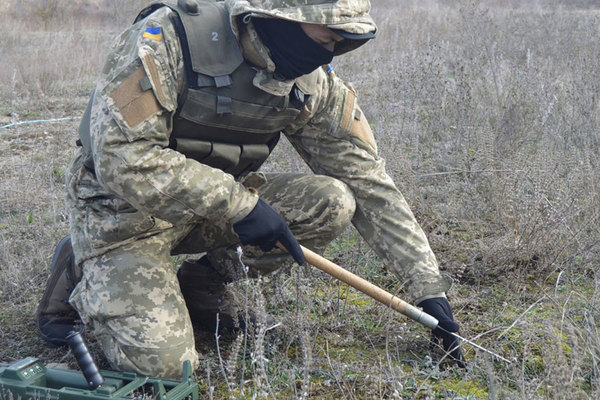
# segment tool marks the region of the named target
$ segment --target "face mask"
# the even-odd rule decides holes
[[[262,18],[254,18],[252,21],[261,41],[269,50],[271,58],[276,66],[275,74],[287,79],[294,79],[302,75],[308,74],[315,70],[321,66],[330,63],[333,57],[334,53],[326,49],[306,35],[299,23],[280,19],[272,18],[268,19]]]

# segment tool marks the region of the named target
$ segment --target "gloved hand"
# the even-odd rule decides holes
[[[422,301],[418,306],[423,308],[423,311],[436,318],[439,322],[438,327],[432,331],[435,340],[442,339],[444,350],[449,354],[449,358],[455,362],[460,368],[466,368],[465,359],[459,346],[458,339],[452,335],[438,328],[440,327],[449,332],[457,332],[460,326],[455,322],[450,304],[445,297],[437,297]]]
[[[302,265],[305,261],[304,255],[297,240],[293,235],[284,219],[268,204],[261,199],[259,199],[256,205],[250,213],[241,220],[233,224],[233,229],[238,235],[242,244],[247,245],[258,245],[262,251],[268,251],[272,249],[278,240],[283,245],[292,256],[298,264]]]

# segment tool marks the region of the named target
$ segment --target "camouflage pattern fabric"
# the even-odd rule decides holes
[[[440,275],[435,257],[423,232],[391,178],[386,174],[383,160],[378,156],[374,136],[357,103],[354,89],[325,68],[310,74],[312,90],[304,111],[283,131],[317,176],[272,176],[254,193],[230,175],[187,158],[168,147],[173,115],[177,107],[177,96],[183,86],[183,60],[179,41],[169,18],[171,10],[165,7],[131,27],[119,37],[99,77],[91,113],[90,134],[94,171],[85,168],[81,151],[71,164],[67,174],[67,205],[70,211],[71,233],[76,261],[83,265],[83,277],[70,299],[84,321],[92,326],[113,368],[167,377],[180,377],[182,359],[197,363],[190,323],[170,259],[173,253],[208,251],[211,262],[228,274],[236,275],[236,257],[232,250],[239,240],[230,226],[251,212],[259,195],[279,211],[302,244],[319,251],[342,230],[350,220],[388,267],[405,283],[409,296],[416,301],[443,295],[450,285],[448,280]],[[353,32],[373,31],[366,0],[313,1],[254,1],[228,0],[227,5],[233,14],[250,12],[342,26]],[[291,261],[290,257],[275,251],[265,254],[254,248],[245,248],[246,262],[254,273],[266,273]],[[266,74],[262,82],[267,88],[269,78]]]
[[[326,25],[331,28],[344,30],[351,33],[362,34],[376,31],[376,25],[369,13],[370,9],[370,0],[339,0],[335,1],[329,0],[226,0],[226,4],[233,18],[247,14],[259,17],[270,18],[279,18],[293,21]]]
[[[134,371],[147,375],[180,378],[183,360],[191,360],[194,367],[199,366],[190,318],[182,296],[170,255],[180,253],[199,253],[207,251],[212,265],[229,280],[236,280],[246,276],[235,249],[238,241],[229,224],[220,219],[201,223],[176,226],[116,247],[99,256],[84,261],[82,279],[69,299],[85,324],[91,327],[112,368],[119,370]],[[276,209],[289,223],[290,228],[299,241],[310,247],[321,250],[349,225],[355,210],[354,198],[348,187],[337,179],[317,175],[273,174],[267,176],[264,183],[257,188],[258,194]],[[254,247],[244,248],[243,263],[250,268],[248,275],[266,274],[278,268],[290,266],[294,260],[288,255],[276,250],[267,254]],[[81,171],[82,157],[76,157],[69,171]],[[304,202],[298,203],[297,198],[302,198]]]
[[[109,251],[101,256],[86,260],[83,264],[83,276],[70,298],[70,302],[78,312],[83,322],[92,329],[111,367],[116,370],[137,372],[146,375],[181,379],[183,361],[190,360],[194,367],[198,367],[198,356],[195,349],[193,331],[188,311],[183,300],[175,271],[170,261],[170,247],[176,233],[173,228],[149,237],[125,244]]]

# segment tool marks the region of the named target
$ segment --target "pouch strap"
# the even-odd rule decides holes
[[[93,104],[95,97],[95,89],[91,95],[88,104],[84,113],[81,120],[78,130],[79,138],[76,142],[77,145],[82,147],[84,156],[84,166],[89,170],[94,172],[94,167],[92,154],[91,149],[90,126],[92,104]]]

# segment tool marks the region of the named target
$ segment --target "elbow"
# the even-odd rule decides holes
[[[126,164],[122,159],[113,154],[107,153],[97,153],[94,157],[94,169],[97,180],[107,191],[122,198],[124,194],[124,188],[127,184],[128,176],[131,177],[131,167]]]

